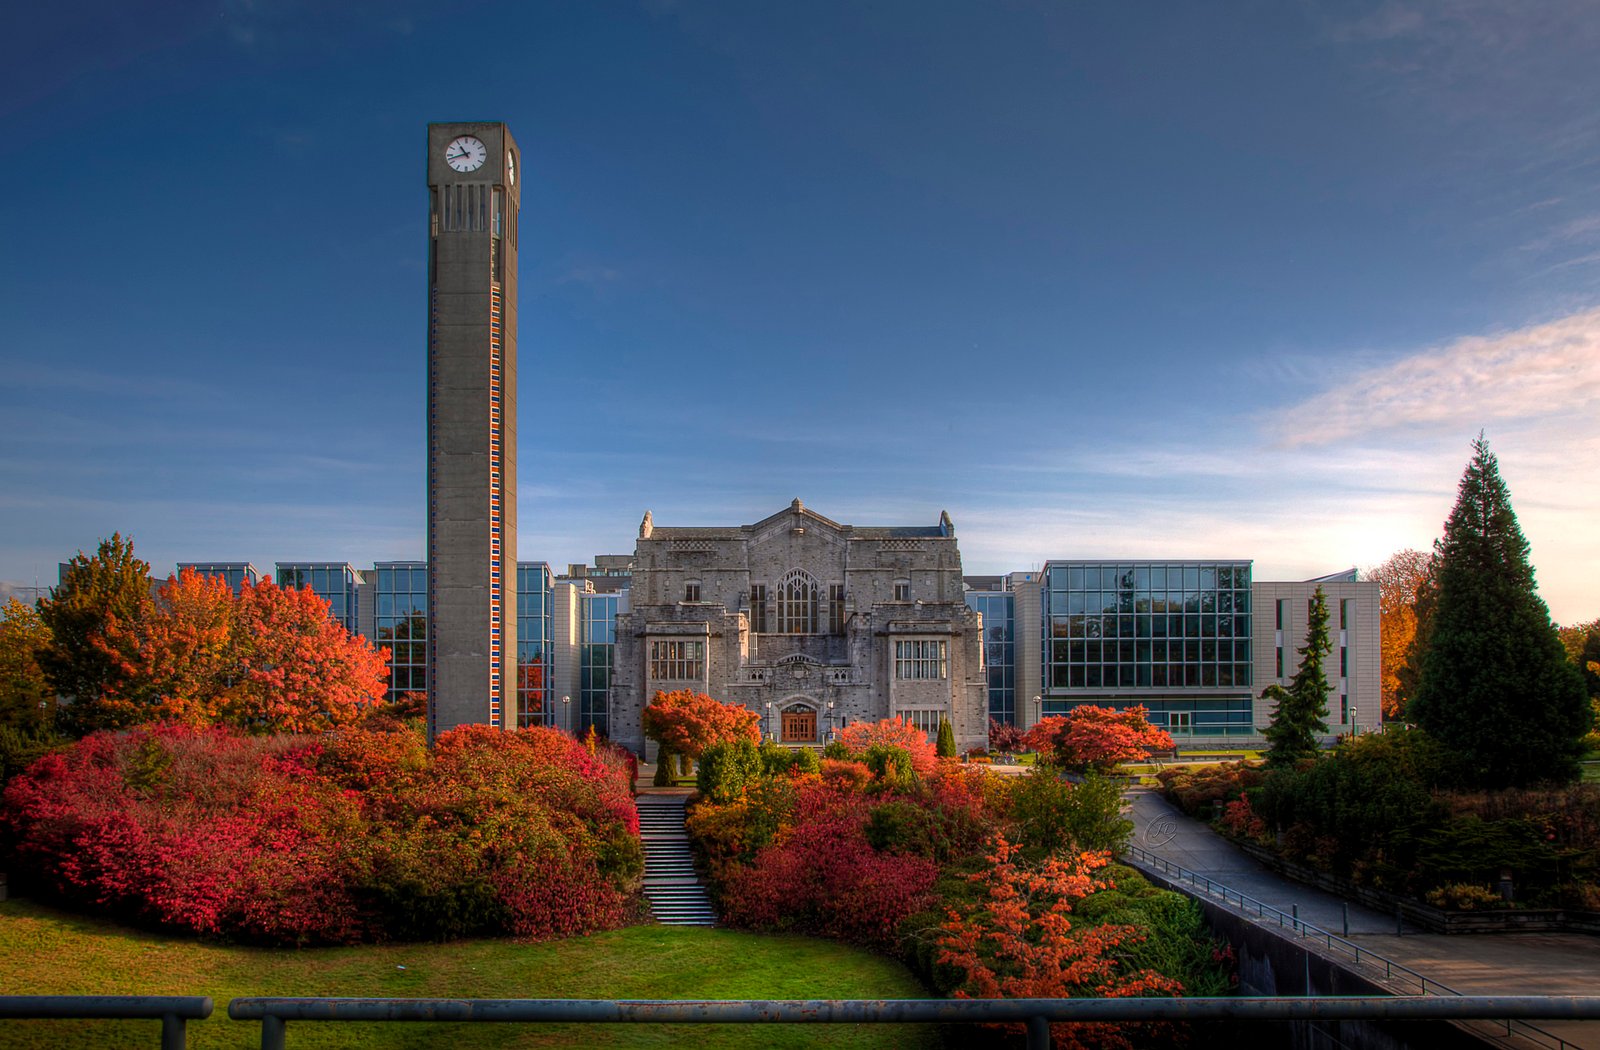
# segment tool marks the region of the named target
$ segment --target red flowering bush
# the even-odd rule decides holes
[[[1052,716],[1041,720],[1025,736],[1026,743],[1048,761],[1064,768],[1108,772],[1121,763],[1146,759],[1154,752],[1175,747],[1171,736],[1148,721],[1146,709],[1140,704],[1121,710],[1083,704],[1066,716]]]
[[[94,733],[68,752],[44,757],[7,787],[3,820],[12,840],[16,865],[56,895],[131,919],[210,934],[228,932],[275,941],[348,941],[360,928],[356,905],[336,874],[342,842],[360,824],[356,807],[340,792],[293,779],[292,741],[284,738],[244,738],[224,729],[196,730],[170,727],[119,734]]]
[[[594,753],[554,729],[501,732],[474,726],[446,733],[429,754],[417,729],[376,732],[348,729],[321,737],[245,737],[232,730],[166,727],[91,735],[66,752],[41,759],[7,787],[0,823],[11,846],[12,869],[65,901],[157,925],[269,943],[342,943],[392,937],[434,938],[506,932],[535,938],[617,926],[634,914],[643,858],[625,764],[607,749]]]
[[[1266,835],[1267,826],[1264,820],[1254,813],[1248,795],[1227,803],[1222,819],[1222,824],[1233,834],[1238,836],[1259,839]]]
[[[727,920],[734,925],[820,934],[867,945],[892,947],[899,921],[928,904],[938,867],[924,856],[875,850],[867,840],[866,827],[872,805],[867,796],[815,781],[800,784],[793,822],[747,867],[733,868],[725,881],[722,898]]]

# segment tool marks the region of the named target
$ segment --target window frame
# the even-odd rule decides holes
[[[947,681],[949,677],[948,656],[948,639],[896,639],[894,653],[894,677],[901,681]]]
[[[706,641],[699,639],[651,639],[650,664],[651,679],[659,681],[689,682],[704,681],[705,675]]]

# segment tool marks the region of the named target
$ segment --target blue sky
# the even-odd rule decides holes
[[[55,5],[14,16],[0,59],[0,580],[53,583],[55,563],[121,529],[160,572],[177,561],[419,558],[423,533],[424,124],[431,120],[505,119],[524,150],[520,328],[520,555],[563,563],[630,548],[645,509],[662,525],[754,522],[797,497],[836,521],[931,524],[948,508],[970,573],[1023,569],[1053,557],[1253,557],[1259,579],[1308,577],[1433,541],[1480,428],[1500,456],[1551,611],[1565,623],[1600,615],[1600,111],[1600,21],[1578,0],[1355,3],[740,3],[225,3]]]

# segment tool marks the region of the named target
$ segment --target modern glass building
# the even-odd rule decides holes
[[[390,679],[389,696],[392,701],[407,692],[426,692],[428,622],[427,609],[427,563],[419,561],[378,562],[373,569],[376,576],[374,625],[376,634],[372,640],[377,646],[390,650]]]
[[[277,582],[279,586],[303,588],[309,587],[330,603],[330,617],[340,622],[353,634],[360,633],[358,587],[363,581],[359,573],[349,563],[315,562],[276,562]]]
[[[180,574],[187,568],[201,575],[223,578],[236,594],[241,590],[243,582],[247,581],[253,586],[260,582],[261,574],[251,562],[196,562],[194,563],[178,563],[177,569]]]
[[[554,688],[553,667],[552,573],[546,562],[519,562],[517,586],[517,674],[518,726],[557,724],[555,714],[561,698],[552,695]]]
[[[1047,562],[1042,586],[1041,715],[1065,714],[1082,704],[1122,707],[1144,704],[1152,721],[1177,736],[1253,736],[1251,563],[1247,561],[1159,562]]]
[[[966,593],[966,605],[983,615],[983,642],[985,666],[988,680],[988,711],[990,719],[1007,724],[1016,724],[1015,640],[1014,597],[1011,592],[999,590],[971,590]]]
[[[616,644],[616,622],[622,596],[618,593],[584,593],[580,596],[582,623],[580,650],[580,694],[577,699],[579,706],[574,732],[581,738],[592,725],[599,734],[609,736],[609,699]]]

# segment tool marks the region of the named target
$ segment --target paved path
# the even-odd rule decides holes
[[[1600,994],[1600,937],[1582,934],[1546,933],[1432,934],[1407,926],[1404,936],[1395,936],[1395,918],[1349,902],[1350,940],[1464,994]],[[1297,904],[1301,919],[1338,935],[1346,902],[1328,893],[1278,876],[1247,856],[1205,824],[1187,818],[1150,789],[1136,789],[1129,794],[1135,829],[1132,843],[1157,856],[1288,913]],[[1539,1021],[1538,1027],[1578,1047],[1600,1050],[1600,1022]]]
[[[1347,907],[1351,934],[1395,933],[1395,918],[1322,891],[1282,878],[1242,852],[1208,826],[1184,816],[1152,789],[1135,789],[1129,792],[1136,829],[1132,843],[1163,859],[1200,874],[1284,912],[1293,913],[1297,906],[1300,919],[1339,935]]]

